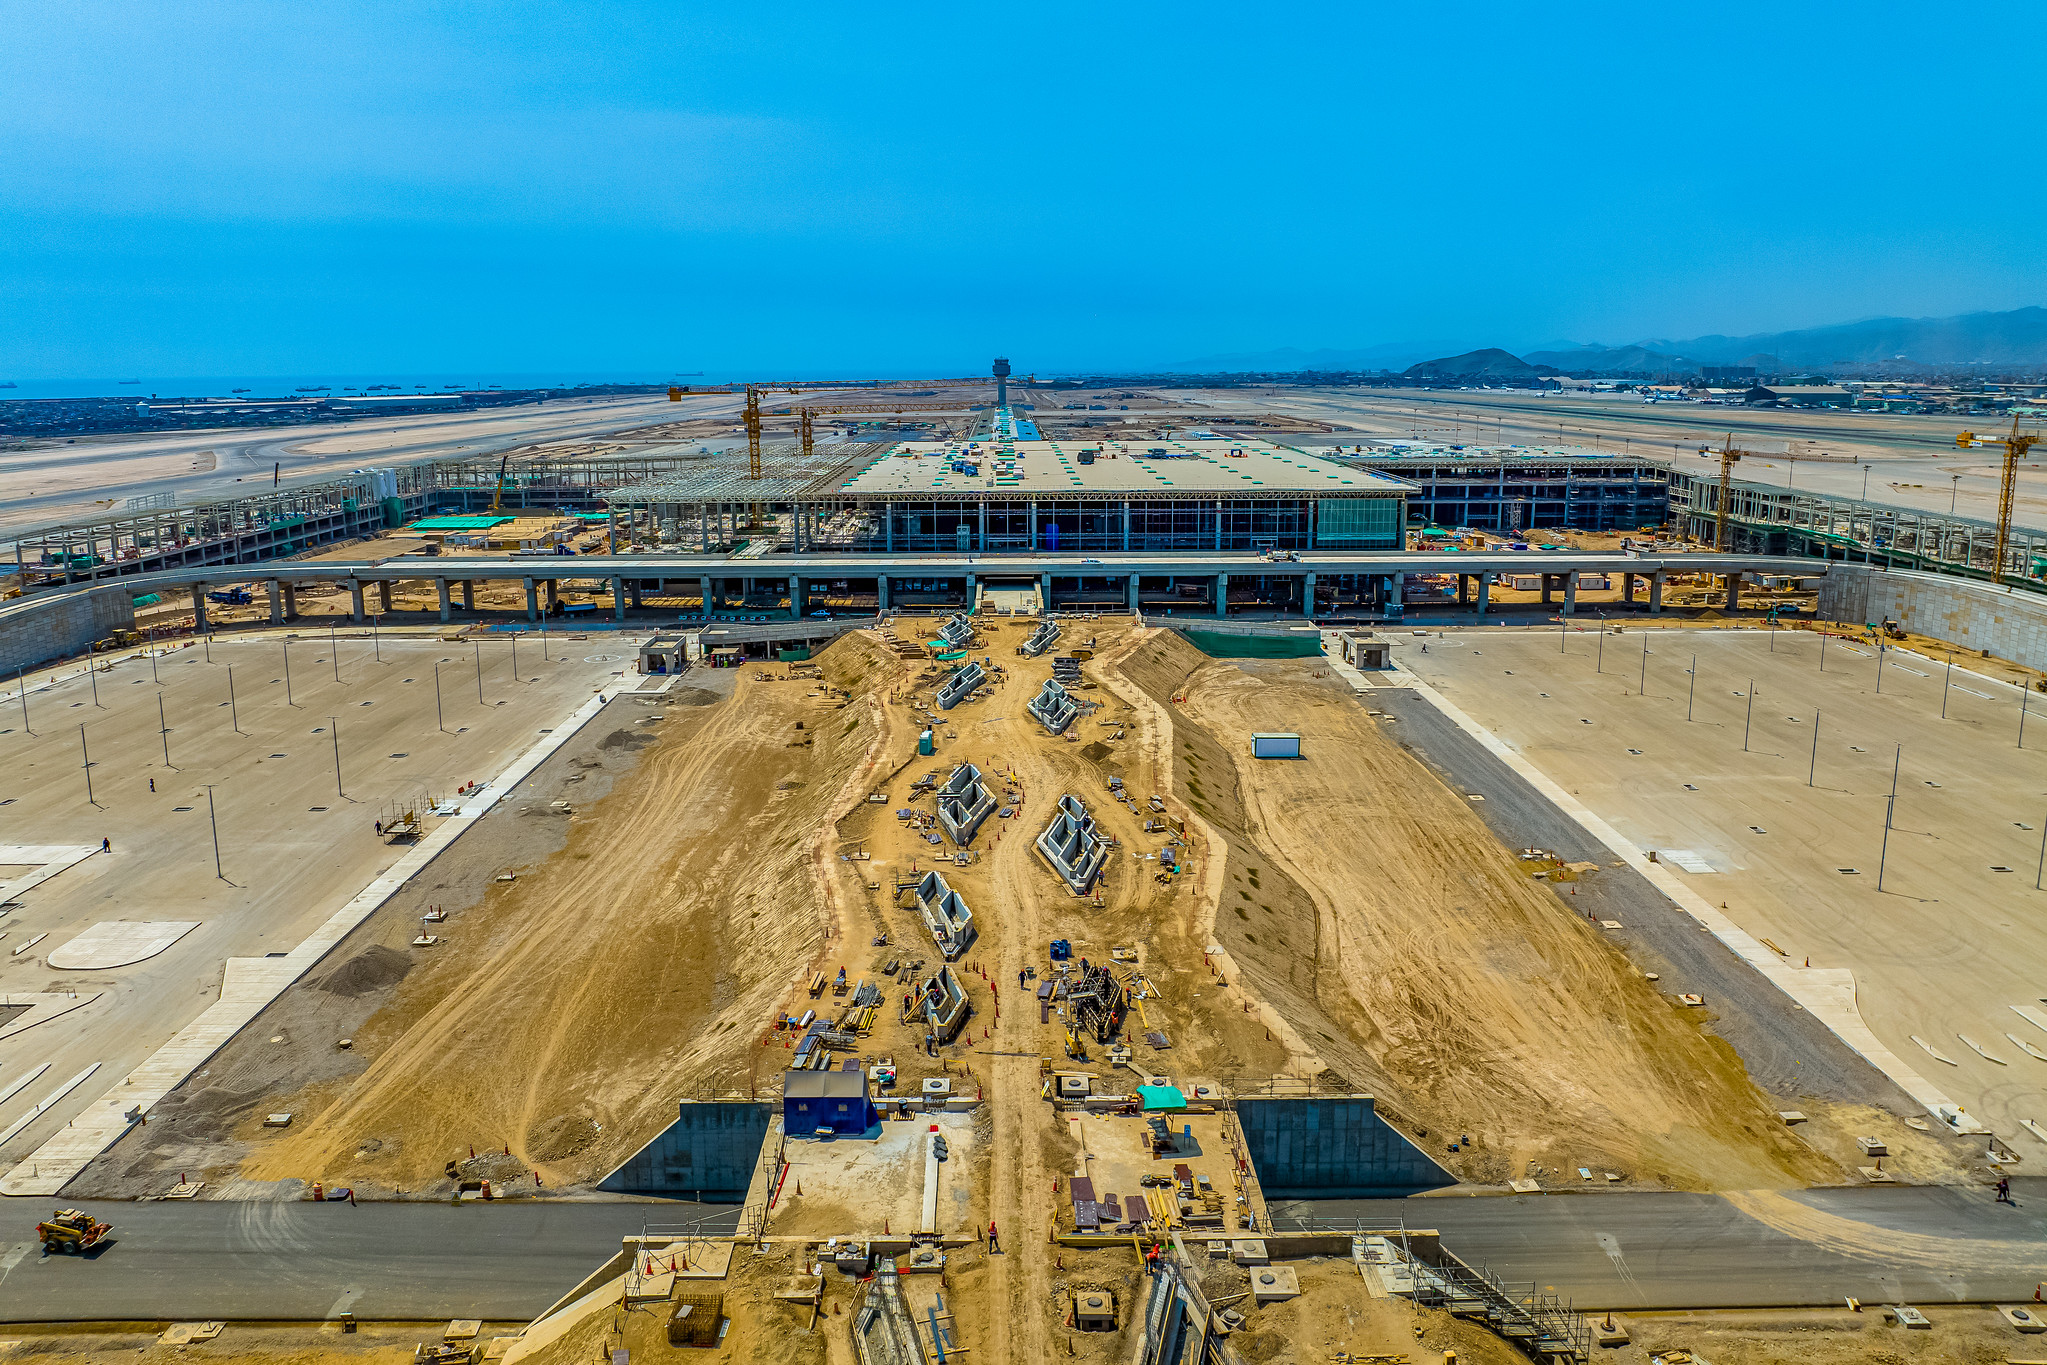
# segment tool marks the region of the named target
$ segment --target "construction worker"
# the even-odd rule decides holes
[[[2008,1177],[2001,1177],[1996,1186],[1996,1203],[2016,1205],[2010,1194],[2010,1183]]]

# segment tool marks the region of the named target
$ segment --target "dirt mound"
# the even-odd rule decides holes
[[[1080,749],[1080,756],[1090,762],[1099,763],[1108,758],[1113,751],[1105,744],[1098,742],[1091,742]]]
[[[579,1114],[563,1114],[549,1119],[532,1129],[524,1146],[534,1160],[542,1162],[564,1161],[585,1151],[598,1140],[600,1129],[598,1123],[588,1116]]]
[[[387,988],[398,983],[411,971],[413,963],[408,955],[383,945],[374,945],[346,961],[328,973],[317,983],[320,991],[351,998]]]
[[[865,793],[855,782],[879,728],[879,705],[869,696],[847,704],[747,668],[727,703],[674,716],[657,734],[613,730],[598,747],[652,746],[604,798],[579,809],[563,849],[510,883],[493,885],[463,926],[472,955],[432,962],[354,1036],[369,1067],[348,1082],[270,1101],[305,1115],[305,1122],[249,1158],[243,1168],[418,1191],[443,1179],[446,1162],[504,1146],[555,1189],[602,1177],[673,1120],[675,1098],[703,1086],[745,1092],[784,1059],[755,1047],[757,1031],[824,947],[818,868],[835,821]],[[870,638],[846,636],[819,657],[827,675],[851,678],[893,667]],[[783,742],[800,719],[815,746],[793,752]],[[404,1141],[364,1156],[361,1139],[372,1134]]]
[[[1787,1134],[1728,1046],[1705,1034],[1550,890],[1532,881],[1460,797],[1382,732],[1346,687],[1311,675],[1315,663],[1261,665],[1257,675],[1204,657],[1178,639],[1159,639],[1130,651],[1124,672],[1161,702],[1184,695],[1174,712],[1175,784],[1226,850],[1215,930],[1249,984],[1294,1031],[1295,1069],[1334,1069],[1377,1092],[1383,1109],[1405,1126],[1472,1134],[1477,1151],[1448,1159],[1466,1178],[1521,1176],[1531,1161],[1553,1171],[1586,1166],[1680,1188],[1752,1188],[1838,1179],[1838,1170]],[[1254,764],[1240,737],[1271,729],[1302,733],[1305,751],[1333,758],[1296,764]]]
[[[721,700],[721,693],[698,687],[685,687],[671,690],[663,698],[663,705],[671,707],[694,707],[710,705]]]

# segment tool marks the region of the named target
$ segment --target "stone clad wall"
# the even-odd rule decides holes
[[[87,652],[95,641],[110,637],[116,629],[130,629],[134,626],[133,592],[124,585],[77,594],[53,594],[37,602],[33,597],[0,619],[0,671],[11,676],[15,670],[32,668],[49,661]]]
[[[1915,571],[1891,570],[1855,565],[1833,565],[1820,583],[1819,613],[1822,618],[1847,623],[1878,623],[1885,619],[1896,620],[1906,630],[1974,650],[1987,649],[1993,655],[2034,669],[2047,670],[2047,596],[2034,591]]]

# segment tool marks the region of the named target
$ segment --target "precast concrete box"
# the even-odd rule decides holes
[[[1253,732],[1252,736],[1253,756],[1260,759],[1296,759],[1301,758],[1299,734],[1274,732],[1262,733]]]

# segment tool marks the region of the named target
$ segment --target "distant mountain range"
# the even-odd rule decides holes
[[[1753,365],[1760,373],[1868,366],[1933,367],[1968,365],[2047,367],[2047,308],[2029,307],[2003,312],[1981,312],[1941,318],[1877,318],[1831,326],[1742,336],[1709,335],[1682,340],[1648,339],[1622,346],[1552,342],[1515,354],[1495,348],[1470,349],[1468,343],[1386,344],[1352,350],[1288,348],[1263,352],[1212,356],[1162,367],[1175,372],[1291,372],[1303,370],[1395,370],[1438,377],[1463,374],[1526,377],[1543,372],[1614,374],[1687,373],[1706,365]]]

